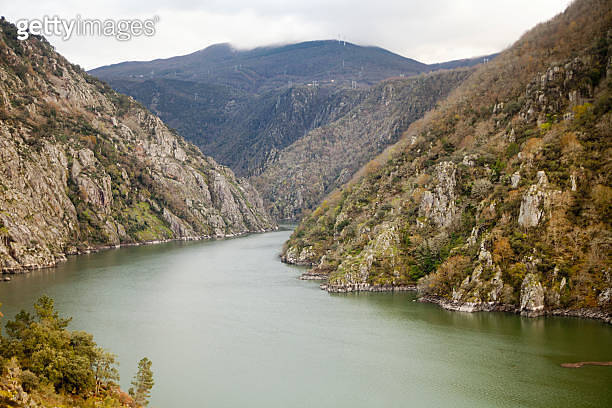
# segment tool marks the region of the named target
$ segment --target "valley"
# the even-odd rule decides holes
[[[609,0],[574,0],[558,15],[531,28],[498,53],[428,64],[380,48],[341,40],[291,41],[249,48],[209,41],[210,46],[185,55],[101,66],[87,71],[62,56],[54,41],[28,30],[28,39],[17,39],[21,24],[0,16],[0,380],[1,407],[142,408],[147,406],[360,407],[428,406],[489,407],[610,406],[612,354],[612,8]],[[426,35],[418,39],[440,53],[462,40],[458,34],[442,47]],[[134,39],[164,49],[164,39]],[[100,47],[100,64],[113,60]],[[443,15],[435,14],[437,29],[443,32]],[[474,47],[488,38],[470,39]]]

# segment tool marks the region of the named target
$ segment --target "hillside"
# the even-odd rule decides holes
[[[261,94],[249,93],[229,86],[168,79],[154,79],[141,82],[126,80],[110,80],[111,85],[118,91],[131,95],[161,117],[169,126],[174,127],[187,136],[189,140],[224,164],[229,166],[241,176],[255,175],[261,172],[271,153],[286,147],[314,128],[328,123],[336,119],[360,102],[365,93],[363,89],[355,89],[331,86],[319,87],[299,85],[266,91]]]
[[[328,279],[322,287],[331,292],[407,289],[417,284],[421,298],[455,310],[508,310],[531,316],[547,313],[579,315],[609,319],[612,312],[612,184],[612,134],[612,8],[607,0],[578,0],[549,22],[540,24],[488,64],[482,65],[435,110],[409,128],[402,140],[366,166],[347,186],[333,193],[299,225],[284,249],[284,261],[314,266],[304,277]]]
[[[250,91],[257,91],[285,86],[290,82],[297,84],[304,84],[314,81],[329,81],[333,79],[337,83],[350,85],[353,80],[370,85],[389,77],[403,75],[409,76],[429,70],[427,65],[398,55],[377,47],[366,47],[348,43],[330,40],[326,41],[314,41],[278,46],[261,47],[249,50],[237,50],[229,44],[217,44],[187,55],[144,62],[126,62],[94,69],[90,73],[101,78],[110,80],[118,78],[147,79],[160,78],[219,84]]]
[[[335,120],[348,112],[350,108],[359,103],[365,95],[365,91],[342,88],[297,86],[259,95],[250,94],[224,86],[164,79],[147,81],[137,88],[124,87],[124,81],[113,82],[117,91],[129,93],[161,117],[169,126],[181,129],[181,133],[191,134],[191,140],[205,151],[214,152],[217,159],[229,165],[239,173],[245,175],[259,174],[275,150],[281,150],[299,139],[312,129]]]
[[[464,67],[472,67],[482,63],[487,63],[489,62],[499,55],[499,53],[495,53],[493,54],[477,57],[455,60],[439,63],[430,64],[429,66],[430,70],[453,69]]]
[[[230,166],[239,176],[257,176],[277,153],[314,129],[332,122],[361,102],[370,87],[385,79],[403,76],[407,77],[434,70],[470,66],[482,61],[482,58],[454,61],[444,64],[427,65],[376,47],[367,47],[336,41],[313,41],[302,43],[243,50],[234,49],[228,44],[218,44],[188,55],[145,62],[127,62],[93,69],[90,73],[108,82],[114,89],[134,97],[190,141],[224,165]]]
[[[359,168],[391,144],[395,143],[412,122],[420,118],[440,100],[445,98],[451,90],[469,76],[472,70],[458,70],[385,81],[362,93],[362,100],[337,120],[314,129],[282,150],[276,151],[265,164],[264,171],[259,175],[254,176],[249,179],[261,194],[273,217],[286,220],[299,220],[304,210],[312,209],[321,202],[325,195],[347,182]]]
[[[15,26],[3,20],[0,26],[0,229],[0,270],[5,272],[50,266],[72,254],[103,246],[171,239],[193,239],[205,237],[221,237],[274,228],[274,223],[268,219],[259,196],[249,184],[235,177],[231,170],[219,165],[165,126],[163,122],[129,97],[120,94],[64,59],[41,37],[32,37],[24,42],[16,40]]]

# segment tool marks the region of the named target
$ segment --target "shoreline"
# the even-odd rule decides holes
[[[598,320],[608,324],[612,324],[612,315],[596,308],[590,308],[570,309],[566,308],[546,309],[535,311],[520,310],[520,308],[514,305],[494,303],[495,302],[483,303],[479,303],[455,302],[444,298],[433,296],[420,296],[415,300],[422,303],[430,303],[435,304],[439,307],[450,311],[471,313],[480,312],[499,312],[510,313],[530,318],[551,316],[562,317],[569,317],[593,320]],[[326,283],[321,283],[319,287],[329,293],[392,292],[417,291],[417,285],[375,285],[367,284],[339,285],[330,285]],[[303,280],[328,280],[322,274],[305,272],[297,278]]]
[[[417,299],[418,302],[435,304],[444,309],[451,311],[472,313],[479,312],[499,312],[510,313],[530,318],[553,316],[560,317],[570,317],[593,320],[599,320],[608,324],[612,324],[612,316],[596,308],[591,309],[587,308],[573,309],[564,308],[548,309],[544,309],[537,311],[532,311],[520,310],[520,308],[514,305],[494,303],[494,302],[476,304],[472,303],[458,302],[451,301],[443,298],[432,296],[422,296]]]
[[[257,234],[278,231],[280,226],[276,226],[275,228],[237,233],[218,236],[206,235],[191,237],[182,237],[156,240],[133,242],[129,242],[112,245],[103,245],[88,247],[87,248],[55,255],[57,259],[52,263],[46,264],[24,265],[13,268],[4,268],[0,270],[0,276],[18,275],[27,273],[38,270],[55,268],[61,263],[65,262],[71,257],[96,253],[108,250],[149,245],[154,245],[172,242],[179,242],[217,240],[222,240],[242,237],[251,234]]]
[[[329,285],[325,283],[320,285],[320,289],[326,291],[330,293],[375,292],[396,292],[417,291],[416,285],[393,285],[389,284],[381,285],[361,284],[345,285]]]

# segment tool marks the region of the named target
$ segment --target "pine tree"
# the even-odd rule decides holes
[[[146,357],[145,357],[138,362],[138,371],[131,383],[133,387],[129,389],[129,394],[133,397],[135,402],[140,406],[147,406],[149,402],[150,394],[152,387],[154,386],[153,373],[151,369],[152,362]]]
[[[116,355],[106,351],[100,347],[95,347],[96,355],[93,363],[93,367],[95,378],[95,390],[94,395],[98,395],[103,384],[107,384],[114,381],[118,381],[120,379],[118,371],[116,367]]]

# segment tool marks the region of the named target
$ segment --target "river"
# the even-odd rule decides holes
[[[127,389],[140,357],[147,356],[152,360],[155,380],[151,406],[158,407],[447,407],[612,407],[612,367],[587,366],[577,369],[561,368],[559,363],[612,360],[612,327],[601,322],[568,318],[527,318],[501,313],[463,313],[444,311],[435,305],[416,302],[413,293],[328,294],[318,288],[318,283],[298,280],[300,269],[279,263],[278,252],[291,232],[287,230],[227,240],[200,242],[180,242],[125,248],[75,257],[58,267],[14,276],[11,282],[0,282],[0,300],[6,321],[22,308],[32,311],[32,304],[42,294],[52,295],[61,314],[74,317],[70,328],[92,332],[97,342],[119,356],[122,388]]]

